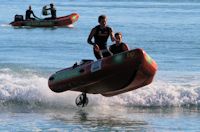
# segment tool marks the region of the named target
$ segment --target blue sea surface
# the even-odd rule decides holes
[[[15,14],[19,14],[23,15],[30,4],[37,17],[44,18],[41,14],[42,7],[53,1],[31,0],[27,1],[21,0],[1,0],[0,9],[0,112],[0,131],[122,131],[177,132],[196,132],[200,130],[200,58],[200,1],[196,0],[122,0],[87,0],[83,1],[61,0],[54,2],[57,10],[57,16],[64,16],[74,12],[78,13],[80,17],[78,21],[69,27],[37,28],[24,27],[20,28],[15,28],[9,25]],[[127,43],[131,49],[138,48],[144,49],[158,64],[158,70],[152,84],[133,91],[111,97],[106,97],[99,95],[88,95],[89,103],[87,107],[83,108],[78,108],[75,104],[75,98],[81,93],[75,92],[54,93],[48,87],[48,79],[50,75],[59,70],[71,66],[75,63],[83,59],[95,59],[93,54],[91,45],[87,44],[87,38],[92,28],[98,24],[98,16],[102,14],[108,15],[108,24],[115,33],[119,31],[123,33],[123,41]],[[109,45],[113,43],[109,40]]]

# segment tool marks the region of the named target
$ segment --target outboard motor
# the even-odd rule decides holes
[[[15,22],[19,21],[23,21],[24,20],[23,15],[15,15],[14,20]]]

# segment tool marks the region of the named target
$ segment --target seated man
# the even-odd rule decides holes
[[[54,19],[56,19],[56,10],[53,3],[51,3],[50,6],[50,8],[46,8],[46,10],[50,10],[51,14],[51,17],[49,18],[45,18],[45,20]]]
[[[122,40],[122,33],[121,32],[117,32],[116,34],[115,32],[115,41],[117,42],[109,47],[110,52],[114,53],[112,54],[116,54],[126,51],[130,50],[129,49],[127,45],[128,44],[123,43]]]
[[[25,19],[28,20],[36,20],[34,19],[39,17],[35,16],[35,15],[32,10],[30,5],[28,10],[26,10],[26,12]],[[31,17],[32,14],[34,18]]]

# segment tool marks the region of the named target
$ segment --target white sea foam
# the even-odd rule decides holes
[[[190,81],[186,83],[174,83],[162,81],[157,78],[149,85],[139,89],[116,96],[110,97],[105,97],[100,95],[96,95],[88,94],[89,102],[89,106],[103,106],[108,107],[113,105],[126,106],[130,107],[134,106],[144,106],[148,107],[155,106],[189,106],[187,105],[198,106],[200,103],[200,86],[197,80]],[[54,108],[60,107],[64,107],[75,106],[75,98],[81,93],[69,91],[61,93],[55,93],[51,91],[48,87],[48,78],[43,77],[32,73],[23,74],[14,72],[9,69],[0,69],[0,104],[5,106],[10,103],[27,103],[33,107],[38,107],[37,105]]]
[[[0,24],[1,27],[11,27],[11,25],[7,24]]]
[[[72,24],[71,24],[66,27],[72,28],[75,26]]]

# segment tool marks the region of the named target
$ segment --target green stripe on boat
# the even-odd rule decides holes
[[[123,57],[124,59],[123,54],[119,54],[117,55],[113,58],[113,59],[115,63],[119,63],[118,64],[123,62]]]
[[[75,15],[71,17],[73,18],[71,19],[76,20],[76,17],[78,16]]]
[[[146,59],[149,64],[152,64],[152,59],[147,53],[146,55]]]
[[[56,73],[54,76],[55,80],[54,78],[54,81],[62,81],[69,78],[75,77],[80,75],[80,71],[79,73],[80,69],[81,68],[76,68],[76,69],[69,71],[62,72],[64,71]]]

